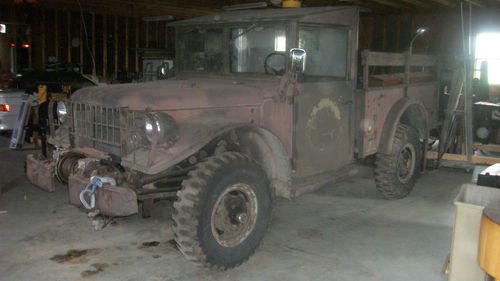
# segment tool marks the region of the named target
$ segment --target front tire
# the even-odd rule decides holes
[[[406,197],[412,190],[419,173],[423,150],[422,145],[419,139],[418,131],[413,127],[403,124],[399,124],[394,137],[392,147],[392,152],[388,154],[380,153],[376,154],[375,171],[375,180],[378,191],[387,199],[398,199]]]
[[[174,204],[173,221],[173,229],[179,250],[190,260],[205,266],[223,270],[240,265],[250,257],[263,239],[271,215],[272,205],[272,198],[268,179],[265,173],[259,165],[244,155],[234,152],[225,152],[197,165],[195,169],[188,173],[188,178],[182,182],[182,189],[177,192],[178,199]]]

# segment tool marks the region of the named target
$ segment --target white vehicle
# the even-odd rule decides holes
[[[0,89],[0,132],[12,131],[14,129],[16,122],[21,103],[22,97],[24,94],[24,90],[16,89],[10,89],[4,90]]]

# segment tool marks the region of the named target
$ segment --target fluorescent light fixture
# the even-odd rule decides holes
[[[0,24],[0,33],[4,34],[7,33],[7,26],[4,24]]]

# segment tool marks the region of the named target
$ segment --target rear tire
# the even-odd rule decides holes
[[[392,152],[389,154],[379,153],[376,155],[375,170],[375,180],[377,189],[387,199],[398,199],[406,197],[411,191],[419,174],[423,150],[422,145],[419,139],[418,131],[413,127],[403,124],[399,124],[394,137],[392,147]]]
[[[269,183],[266,174],[259,165],[244,155],[234,152],[226,152],[219,155],[212,157],[201,163],[193,170],[189,172],[187,179],[182,182],[182,189],[177,192],[178,200],[174,203],[173,220],[173,229],[179,250],[190,260],[204,266],[225,270],[239,265],[248,259],[259,245],[263,238],[271,216],[272,200]]]

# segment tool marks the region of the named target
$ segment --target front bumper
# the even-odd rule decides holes
[[[138,213],[138,200],[136,192],[130,188],[117,186],[104,185],[96,191],[96,202],[94,210],[99,210],[101,214],[114,217],[121,216],[127,216]],[[26,173],[29,180],[34,185],[46,191],[51,192],[55,191],[55,184],[54,169],[55,165],[54,161],[48,160],[31,154],[27,156],[26,167]],[[79,197],[80,193],[86,186],[89,182],[89,178],[82,175],[82,173],[77,173],[70,176],[68,181],[69,201],[72,205],[83,208],[83,205],[80,201]]]
[[[96,191],[96,200],[95,209],[100,211],[101,214],[115,217],[132,215],[138,213],[138,202],[136,192],[129,188],[109,185],[105,185]],[[73,205],[83,208],[83,205],[80,201],[80,193],[85,187],[89,183],[89,179],[84,177],[79,174],[74,174],[69,177],[68,187],[69,191],[69,202]]]
[[[26,160],[26,174],[29,181],[36,186],[46,191],[51,192],[55,192],[54,166],[53,161],[44,158],[40,156],[29,154]]]

